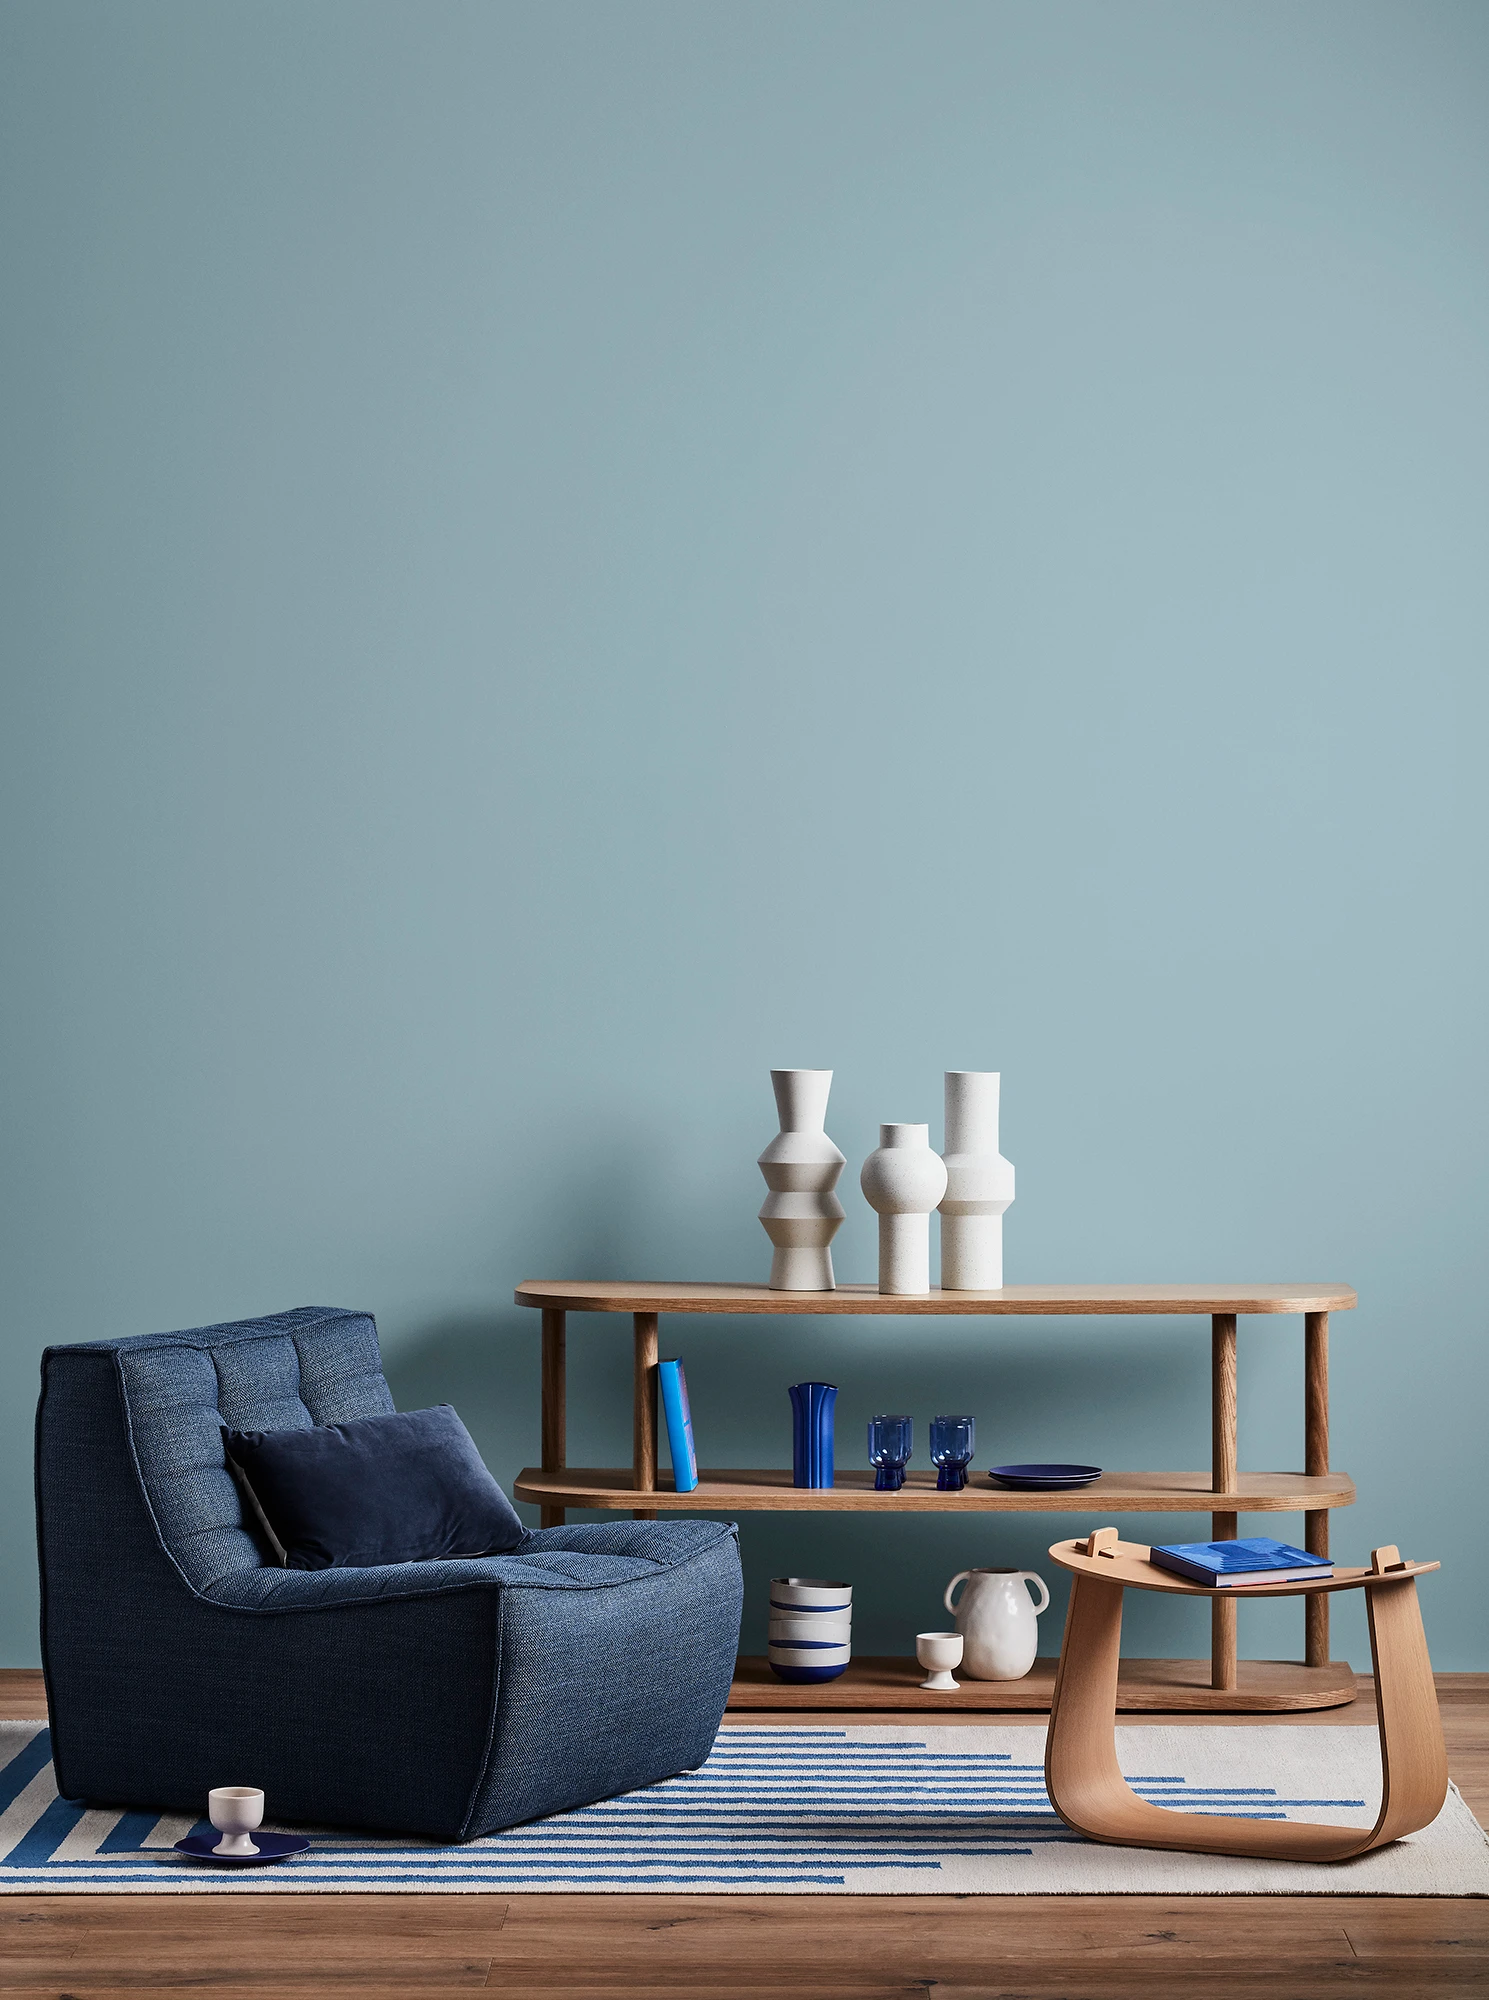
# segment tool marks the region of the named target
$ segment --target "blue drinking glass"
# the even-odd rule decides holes
[[[868,1425],[868,1454],[870,1463],[876,1468],[875,1490],[886,1491],[900,1490],[904,1482],[905,1468],[912,1455],[913,1441],[913,1425],[910,1415],[885,1414],[872,1417]]]
[[[965,1487],[967,1480],[966,1468],[975,1452],[975,1420],[969,1415],[939,1415],[932,1418],[930,1428],[930,1457],[938,1469],[937,1490],[959,1490]]]

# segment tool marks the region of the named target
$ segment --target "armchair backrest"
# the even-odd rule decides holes
[[[70,1542],[91,1541],[89,1513],[108,1506],[108,1495],[72,1490],[87,1474],[87,1459],[76,1450],[82,1438],[120,1430],[164,1549],[190,1585],[203,1593],[229,1572],[261,1567],[264,1555],[246,1524],[239,1490],[225,1463],[221,1430],[305,1428],[391,1412],[395,1406],[384,1377],[375,1324],[370,1314],[308,1307],[268,1317],[179,1332],[51,1348],[43,1356],[43,1393],[38,1425],[38,1500],[44,1523]],[[42,1533],[44,1569],[50,1535]]]

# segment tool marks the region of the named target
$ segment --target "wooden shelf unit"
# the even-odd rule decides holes
[[[834,1511],[893,1514],[943,1512],[1209,1513],[1212,1539],[1236,1537],[1241,1513],[1303,1512],[1307,1548],[1328,1554],[1330,1512],[1356,1497],[1351,1479],[1328,1468],[1328,1314],[1355,1306],[1355,1291],[1339,1284],[1201,1286],[1107,1285],[1008,1287],[996,1292],[931,1292],[917,1296],[887,1296],[868,1286],[840,1286],[832,1293],[785,1293],[750,1285],[531,1280],[517,1288],[516,1302],[542,1313],[542,1465],[521,1472],[516,1497],[540,1506],[543,1526],[561,1524],[569,1507],[628,1512],[641,1519],[663,1512]],[[843,1471],[832,1489],[797,1489],[783,1468],[707,1471],[694,1491],[679,1495],[657,1465],[658,1318],[664,1312],[700,1314],[976,1316],[1075,1315],[1208,1316],[1212,1325],[1212,1469],[1202,1472],[1110,1472],[1086,1488],[1054,1493],[994,1488],[983,1474],[958,1493],[938,1493],[930,1473],[913,1472],[899,1493],[876,1493],[870,1471]],[[1328,1706],[1353,1698],[1349,1667],[1329,1659],[1328,1594],[1316,1592],[1305,1597],[1305,1664],[1251,1662],[1243,1685],[1236,1655],[1236,1602],[1229,1596],[1212,1601],[1208,1689],[1199,1685],[1200,1662],[1161,1662],[1146,1692],[1129,1668],[1123,1675],[1135,1707],[1159,1706],[1162,1692],[1189,1691],[1174,1707],[1208,1706],[1218,1712]],[[1305,1328],[1305,1471],[1242,1473],[1237,1462],[1237,1318],[1247,1314],[1301,1314]],[[633,1334],[633,1461],[630,1469],[568,1468],[566,1452],[566,1314],[630,1314]],[[794,1706],[851,1707],[843,1681],[791,1692]],[[1032,1689],[1021,1684],[998,1705],[1025,1708]]]

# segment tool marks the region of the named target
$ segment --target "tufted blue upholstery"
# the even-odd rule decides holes
[[[228,1574],[259,1568],[265,1555],[246,1523],[238,1487],[224,1461],[220,1431],[298,1429],[391,1412],[394,1404],[382,1373],[374,1321],[366,1314],[307,1308],[271,1319],[116,1344],[128,1424],[142,1481],[166,1547],[193,1588],[206,1592]]]
[[[461,1839],[645,1783],[703,1761],[718,1726],[733,1666],[741,1592],[734,1529],[706,1521],[604,1523],[530,1534],[512,1554],[358,1570],[289,1571],[264,1563],[224,1463],[220,1428],[299,1428],[392,1410],[370,1315],[305,1307],[261,1320],[46,1351],[37,1432],[38,1527],[43,1587],[43,1645],[59,1786],[98,1803],[200,1810],[207,1788],[226,1781],[262,1784],[277,1815]]]

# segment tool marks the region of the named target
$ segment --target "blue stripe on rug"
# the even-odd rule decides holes
[[[34,1777],[48,1765],[51,1755],[50,1731],[43,1727],[0,1768],[0,1811],[8,1809]]]
[[[1041,1764],[1017,1760],[1006,1750],[944,1752],[923,1739],[863,1740],[813,1728],[728,1731],[702,1767],[643,1790],[457,1846],[311,1829],[312,1849],[271,1871],[193,1867],[166,1845],[152,1846],[161,1815],[145,1809],[95,1814],[74,1858],[58,1859],[60,1848],[83,1827],[85,1807],[47,1789],[50,1737],[44,1727],[14,1749],[0,1769],[0,1809],[10,1809],[0,1888],[12,1890],[315,1889],[519,1891],[525,1889],[838,1889],[899,1879],[907,1889],[927,1885],[950,1865],[1026,1868],[1036,1855],[1088,1846],[1049,1807]],[[1363,1799],[1281,1796],[1274,1786],[1219,1784],[1169,1771],[1129,1779],[1140,1797],[1193,1812],[1273,1822],[1323,1807],[1363,1808]],[[0,1725],[0,1751],[16,1741],[16,1725]]]

